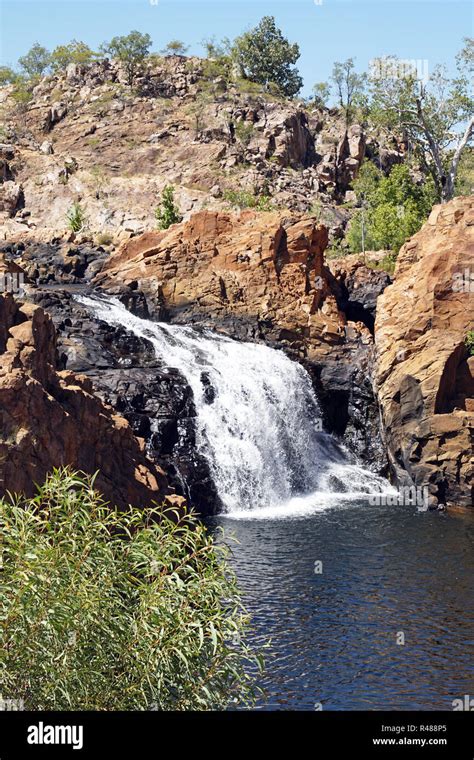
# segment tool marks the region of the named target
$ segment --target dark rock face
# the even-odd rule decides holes
[[[377,299],[391,282],[390,276],[383,270],[375,269],[365,266],[363,262],[356,258],[351,263],[351,256],[341,260],[332,262],[331,270],[334,276],[334,285],[338,306],[345,314],[349,321],[362,322],[374,335],[374,330]]]
[[[0,253],[4,254],[6,260],[13,261],[20,264],[25,272],[28,280],[39,285],[53,283],[73,284],[91,280],[100,268],[107,257],[106,251],[102,247],[95,248],[90,245],[60,242],[44,243],[20,243],[5,243],[0,245]]]
[[[220,505],[207,462],[196,449],[195,419],[196,415],[192,392],[185,379],[176,369],[165,367],[156,356],[151,343],[128,332],[123,328],[112,326],[94,318],[67,290],[49,290],[39,289],[32,292],[31,298],[52,316],[57,330],[58,363],[62,368],[85,374],[91,379],[96,395],[127,419],[134,433],[145,440],[148,455],[166,471],[169,484],[178,495],[184,496],[202,515],[216,512]]]
[[[196,449],[195,419],[196,413],[191,389],[177,370],[164,368],[133,368],[125,370],[108,369],[95,373],[89,373],[98,395],[127,419],[136,435],[145,439],[148,453],[166,471],[169,483],[177,494],[185,496],[187,500],[198,511],[204,514],[215,513],[220,504],[206,461]]]
[[[388,464],[381,433],[378,406],[373,387],[374,348],[372,344],[364,344],[357,338],[343,346],[333,349],[331,356],[322,362],[304,363],[313,379],[313,383],[323,412],[324,429],[335,435],[363,462],[381,474],[388,475]]]

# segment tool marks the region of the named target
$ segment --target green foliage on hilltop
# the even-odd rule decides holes
[[[344,116],[345,122],[347,127],[353,120],[356,108],[360,105],[364,92],[365,83],[366,79],[364,74],[358,74],[355,68],[354,59],[350,58],[342,62],[335,62],[332,70],[331,79],[337,95],[338,104]]]
[[[25,75],[30,78],[41,77],[49,68],[51,60],[51,54],[47,49],[36,42],[25,55],[19,58],[18,62]]]
[[[268,88],[272,84],[276,86],[280,92],[287,96],[292,97],[298,93],[302,86],[302,79],[294,65],[300,56],[299,46],[295,43],[291,44],[276,25],[275,18],[271,16],[265,16],[254,29],[246,32],[235,40],[231,49],[231,56],[245,77]]]
[[[188,50],[188,46],[185,45],[182,41],[175,39],[169,41],[163,50],[161,51],[162,55],[169,56],[185,56]]]
[[[50,61],[51,68],[56,73],[67,68],[70,63],[79,64],[87,64],[93,61],[97,56],[88,45],[81,41],[73,40],[66,45],[61,45],[56,47],[51,54]]]
[[[249,144],[254,134],[254,123],[247,121],[241,120],[236,122],[235,127],[235,135],[245,146]]]
[[[113,37],[111,41],[102,45],[100,50],[105,54],[110,55],[110,57],[119,60],[122,64],[126,72],[129,85],[132,85],[143,63],[149,52],[152,42],[151,36],[135,30],[124,36],[119,36]]]
[[[329,99],[331,90],[329,84],[325,82],[318,82],[313,87],[313,103],[317,108],[321,108],[326,107]]]
[[[433,182],[429,180],[423,184],[416,183],[411,175],[409,167],[404,164],[394,166],[388,176],[384,176],[372,163],[366,161],[353,185],[360,207],[352,218],[347,236],[347,241],[352,252],[388,249],[397,252],[406,240],[418,231],[429,214],[436,197]]]
[[[263,662],[244,642],[249,620],[242,606],[236,580],[227,563],[228,549],[216,542],[192,514],[178,515],[175,511],[157,507],[119,511],[108,506],[94,488],[94,478],[56,469],[32,499],[11,495],[0,500],[0,536],[2,549],[0,607],[2,646],[0,653],[1,698],[23,700],[26,710],[199,710],[224,709],[230,704],[250,706],[255,696],[254,677]]]

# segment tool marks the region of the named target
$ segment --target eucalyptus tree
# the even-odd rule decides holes
[[[109,43],[104,43],[101,47],[101,51],[120,61],[125,69],[127,76],[129,85],[132,85],[135,78],[143,62],[149,53],[152,42],[151,36],[135,30],[124,36],[119,36],[113,37]]]
[[[371,116],[377,122],[393,131],[401,133],[413,150],[425,173],[433,177],[439,201],[448,202],[454,195],[456,178],[462,153],[472,141],[474,125],[474,102],[470,83],[474,67],[474,51],[473,40],[468,38],[463,48],[456,57],[456,75],[450,78],[445,67],[437,65],[429,76],[420,77],[415,62],[400,61],[395,55],[373,60],[369,77],[371,89]]]
[[[273,16],[265,16],[254,29],[244,33],[234,41],[231,54],[244,76],[250,80],[268,87],[273,83],[286,96],[292,97],[300,91],[303,83],[302,79],[294,65],[301,55],[298,44],[289,42],[278,27]]]

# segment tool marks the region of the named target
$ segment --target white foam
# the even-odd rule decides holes
[[[186,378],[193,392],[196,409],[196,442],[198,450],[206,458],[225,512],[237,520],[240,515],[265,516],[278,512],[278,516],[316,511],[359,494],[385,491],[388,482],[349,459],[350,455],[329,435],[321,432],[321,411],[308,374],[300,364],[292,361],[282,352],[261,344],[239,342],[213,333],[197,331],[193,328],[152,322],[132,315],[116,298],[77,296],[77,300],[92,310],[100,320],[121,326],[152,343],[157,354],[167,366],[177,368]],[[215,396],[209,399],[210,389]]]

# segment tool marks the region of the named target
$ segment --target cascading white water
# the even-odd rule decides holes
[[[321,431],[321,413],[309,376],[301,365],[290,360],[283,352],[260,344],[244,343],[207,331],[202,332],[189,327],[157,323],[134,316],[115,298],[77,296],[77,300],[90,309],[96,317],[110,324],[120,325],[135,334],[150,341],[165,365],[178,369],[187,380],[193,392],[197,415],[197,446],[209,464],[212,476],[226,512],[238,514],[278,508],[291,502],[297,508],[310,495],[343,492],[346,496],[386,490],[388,482],[348,459],[347,453],[333,437]]]

